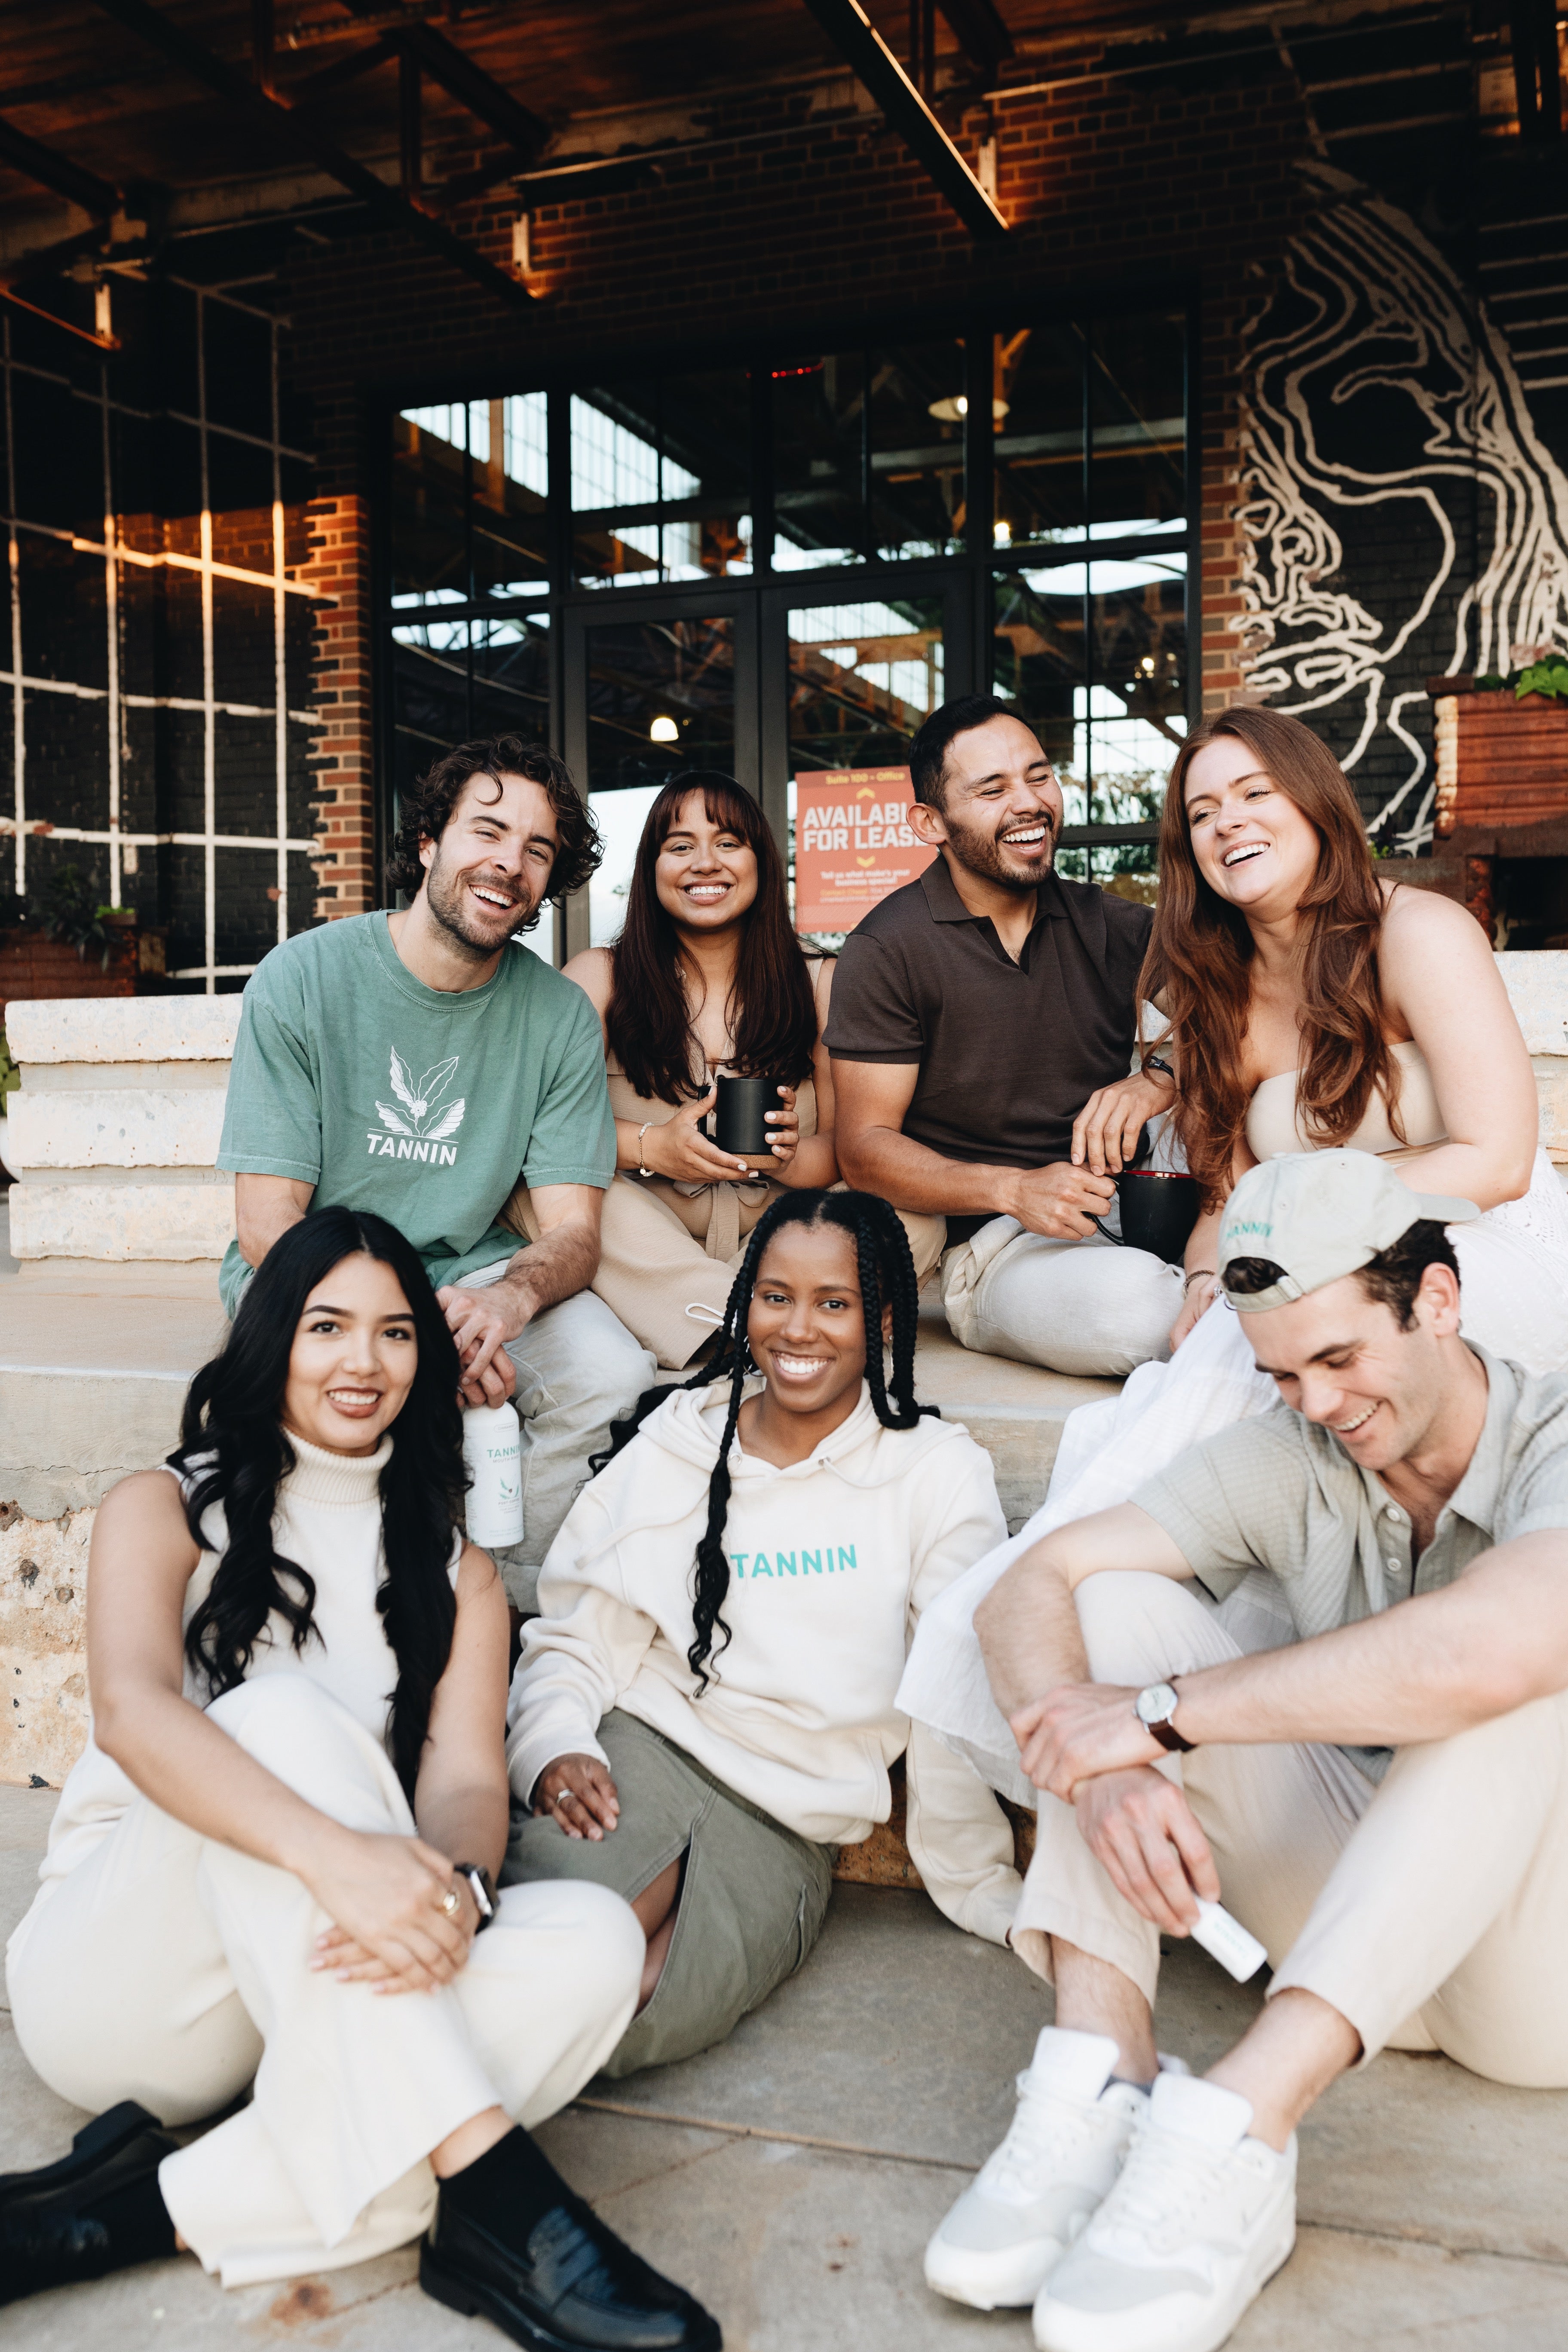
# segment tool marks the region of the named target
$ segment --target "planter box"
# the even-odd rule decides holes
[[[135,994],[140,977],[163,975],[166,932],[161,928],[145,929],[123,925],[110,927],[108,965],[104,969],[102,946],[90,943],[82,956],[68,942],[49,940],[29,927],[0,930],[0,1024],[4,1024],[6,1003],[15,1000],[129,997]]]
[[[1442,839],[1465,827],[1528,825],[1568,815],[1568,706],[1535,694],[1520,700],[1510,689],[1435,693],[1436,765],[1436,833]]]

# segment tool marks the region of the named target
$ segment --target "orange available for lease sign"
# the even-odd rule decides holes
[[[847,932],[889,894],[916,877],[931,863],[937,853],[920,842],[906,821],[912,793],[909,767],[891,767],[812,772],[796,776],[795,856],[796,929],[803,932]]]

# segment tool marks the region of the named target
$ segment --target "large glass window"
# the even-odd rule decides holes
[[[993,688],[1038,727],[1064,780],[1071,833],[1063,864],[1100,878],[1152,875],[1152,823],[1190,707],[1186,314],[1176,305],[1055,316],[999,298],[992,320],[963,337],[947,326],[832,350],[777,341],[699,366],[624,363],[548,389],[500,387],[494,397],[404,409],[395,423],[389,609],[397,774],[468,732],[504,727],[576,750],[611,849],[592,898],[595,937],[613,929],[641,814],[666,775],[699,761],[754,776],[783,835],[791,778],[824,769],[900,766],[922,719],[952,691]]]
[[[744,370],[708,374],[640,376],[570,394],[574,575],[585,587],[643,586],[747,574],[751,571],[752,526],[750,509],[751,379]]]

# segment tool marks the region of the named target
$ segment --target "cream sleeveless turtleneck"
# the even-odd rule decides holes
[[[397,1665],[375,1603],[384,1571],[379,1476],[393,1454],[390,1433],[370,1456],[350,1457],[321,1448],[289,1433],[297,1465],[279,1484],[273,1524],[277,1551],[307,1570],[315,1581],[312,1637],[296,1653],[288,1623],[274,1614],[262,1628],[246,1679],[279,1670],[302,1674],[328,1692],[384,1745]],[[65,1781],[40,1878],[66,1875],[86,1858],[139,1793],[127,1774],[98,1748],[90,1734],[86,1748]],[[210,1506],[203,1517],[204,1546],[186,1589],[182,1612],[183,1632],[208,1593],[227,1541],[222,1507]],[[185,1698],[205,1709],[209,1695],[186,1661],[184,1684]],[[463,1546],[460,1533],[455,1540],[448,1571],[455,1584]]]

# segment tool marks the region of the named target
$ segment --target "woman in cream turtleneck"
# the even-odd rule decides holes
[[[100,1510],[90,1556],[88,1648],[94,1729],[56,1812],[39,1893],[7,1948],[10,2002],[24,2053],[59,2097],[97,2113],[68,2156],[40,2172],[0,2178],[0,2302],[189,2249],[228,2287],[354,2263],[420,2235],[426,2292],[531,2344],[563,2322],[583,2347],[638,2342],[717,2352],[718,2328],[691,2299],[648,2270],[571,2193],[523,2129],[564,2105],[619,2041],[637,1998],[645,1938],[620,1897],[593,1885],[495,1889],[508,1824],[503,1731],[509,1619],[493,1563],[459,1531],[463,1471],[457,1350],[414,1250],[383,1219],[336,1207],[308,1216],[274,1244],[246,1295],[226,1349],[193,1381],[176,1454],[116,1487]],[[183,2148],[162,2126],[194,2124],[237,2109]]]

